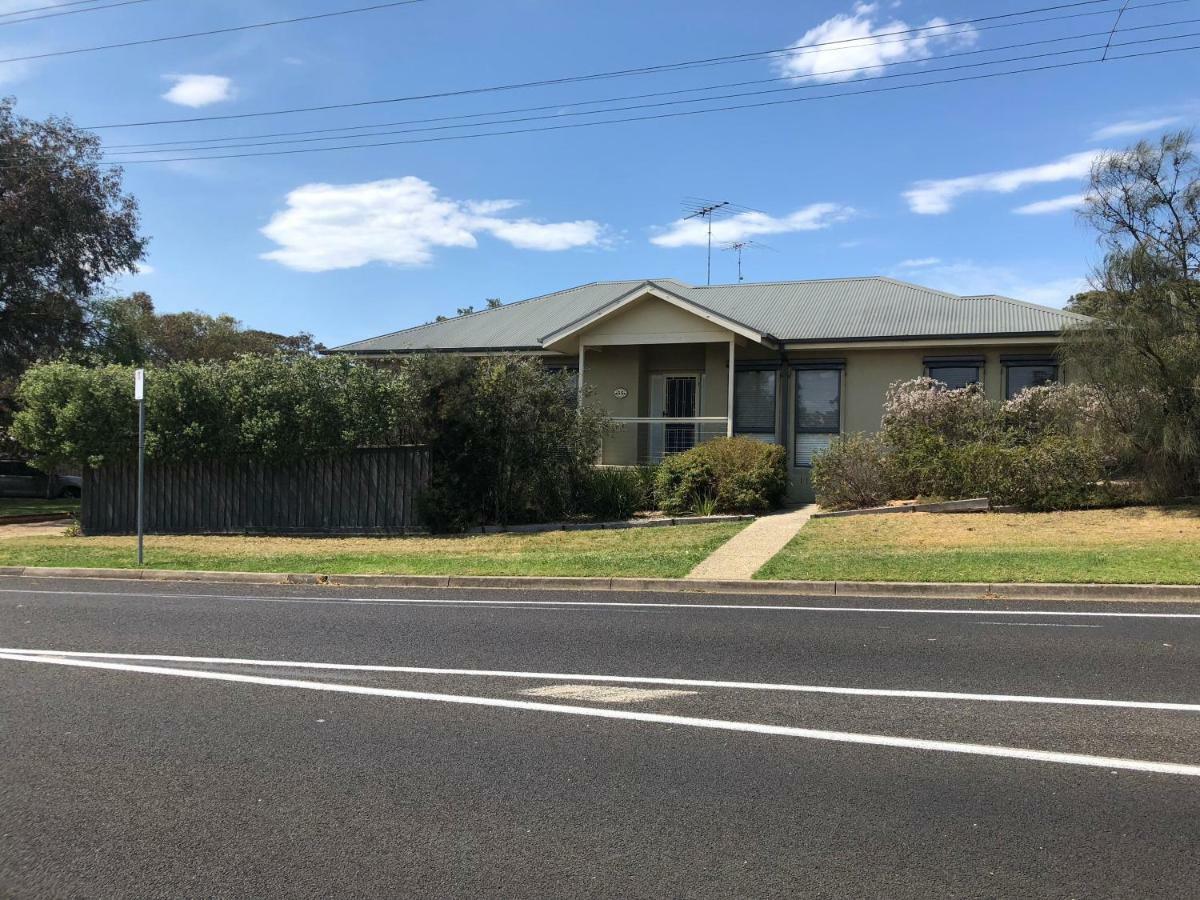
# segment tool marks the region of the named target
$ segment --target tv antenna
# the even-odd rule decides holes
[[[704,283],[713,284],[713,216],[723,218],[728,214],[727,210],[731,208],[729,200],[707,200],[700,197],[691,197],[683,201],[684,209],[690,210],[690,214],[683,217],[685,222],[692,218],[702,218],[708,225],[708,264],[707,273],[704,277]]]
[[[762,211],[736,204],[726,200],[719,201],[698,197],[687,197],[682,201],[686,214],[683,221],[696,218],[704,219],[707,226],[707,251],[706,284],[711,285],[712,224],[715,219],[719,220],[747,214],[765,215]]]
[[[744,250],[749,249],[764,249],[777,252],[773,247],[761,242],[750,240],[742,240],[729,242],[723,246],[722,250],[729,251],[735,251],[737,255],[738,282],[743,282],[742,261],[742,255]]]

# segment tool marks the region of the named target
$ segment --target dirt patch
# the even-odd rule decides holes
[[[0,525],[0,540],[25,537],[50,537],[61,536],[69,525],[70,521],[58,520],[56,521],[18,524]]]

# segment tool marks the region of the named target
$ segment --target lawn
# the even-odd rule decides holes
[[[147,567],[173,569],[311,573],[680,577],[741,529],[745,523],[733,523],[632,529],[460,536],[373,538],[362,537],[324,538],[220,536],[202,537],[148,536],[145,545]],[[134,568],[135,539],[125,537],[94,537],[36,536],[0,540],[0,565]]]
[[[68,513],[74,514],[78,513],[80,501],[76,499],[65,498],[59,499],[17,498],[8,498],[0,497],[0,517]]]
[[[791,542],[756,574],[757,579],[950,582],[1200,583],[1200,505],[1021,514],[936,514],[914,513],[811,520]]]

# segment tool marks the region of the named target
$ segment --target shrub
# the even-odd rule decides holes
[[[412,389],[417,430],[431,451],[432,482],[420,508],[431,530],[457,531],[486,522],[505,524],[558,520],[571,513],[583,480],[590,477],[605,423],[598,412],[578,408],[575,382],[566,374],[549,372],[539,361],[513,357],[475,359],[454,355],[431,355],[409,359],[401,367]]]
[[[788,482],[784,447],[747,438],[720,438],[699,445],[683,453],[668,456],[658,468],[655,490],[659,505],[666,513],[679,514],[710,507],[720,513],[747,512],[765,512],[780,505],[786,493]]]
[[[654,470],[650,467],[594,467],[588,471],[578,484],[575,505],[576,512],[593,518],[611,520],[628,519],[636,512],[654,508]]]
[[[851,436],[835,441],[828,452],[814,460],[814,483],[821,503],[834,509],[878,505],[886,499],[957,499],[986,496],[997,502],[1042,510],[1071,508],[1098,502],[1103,492],[1102,483],[1120,459],[1101,414],[1102,405],[1093,387],[1052,385],[1028,389],[1004,404],[989,404],[977,386],[953,391],[928,378],[893,384],[888,393],[879,437]]]
[[[890,498],[887,462],[884,444],[878,436],[862,434],[848,434],[835,439],[827,450],[814,456],[812,471],[812,481],[818,503],[826,509],[846,509],[880,506]]]

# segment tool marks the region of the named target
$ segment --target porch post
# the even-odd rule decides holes
[[[578,365],[578,408],[582,410],[584,403],[584,378],[585,356],[585,345],[581,339],[579,346]]]
[[[735,342],[732,337],[729,341],[728,385],[727,398],[727,436],[731,438],[734,434],[734,400],[735,378]]]

